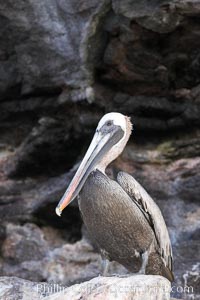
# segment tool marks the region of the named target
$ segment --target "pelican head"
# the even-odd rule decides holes
[[[74,200],[81,190],[86,180],[91,172],[97,169],[104,173],[107,165],[119,156],[123,150],[131,134],[132,126],[130,119],[126,116],[120,113],[112,113],[105,114],[99,122],[95,133],[91,143],[76,173],[65,193],[56,208],[56,214],[60,216],[63,210],[70,202]]]

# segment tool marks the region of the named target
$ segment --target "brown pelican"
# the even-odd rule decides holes
[[[83,220],[91,237],[97,246],[101,254],[104,259],[117,261],[129,270],[133,272],[138,271],[142,274],[156,274],[161,275],[173,281],[172,264],[172,251],[168,231],[160,209],[149,195],[139,183],[131,176],[124,172],[119,172],[117,178],[117,182],[109,178],[105,173],[106,166],[119,156],[123,150],[130,136],[132,129],[132,125],[129,118],[119,113],[108,113],[101,118],[92,141],[76,173],[64,195],[60,201],[56,209],[56,213],[60,216],[64,208],[78,195],[79,206]]]

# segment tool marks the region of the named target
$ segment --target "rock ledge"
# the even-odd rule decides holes
[[[17,299],[30,300],[28,299],[37,300],[41,299],[50,300],[63,300],[67,299],[76,300],[80,299],[91,300],[93,299],[98,300],[105,299],[113,300],[111,299],[130,300],[128,299],[141,300],[145,299],[152,300],[156,299],[159,300],[170,300],[170,295],[171,285],[168,280],[160,276],[136,275],[128,277],[97,277],[89,281],[71,286],[72,287],[65,287],[55,283],[35,283],[15,277],[0,277],[0,298],[10,300]]]

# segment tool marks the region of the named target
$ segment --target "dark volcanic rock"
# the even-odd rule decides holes
[[[17,276],[34,281],[45,281],[68,285],[77,282],[84,281],[98,275],[100,272],[100,261],[98,258],[98,254],[94,253],[92,246],[83,240],[72,244],[65,244],[66,240],[62,236],[60,231],[45,227],[40,228],[33,224],[28,223],[22,226],[12,224],[8,223],[6,226],[7,232],[7,236],[2,245],[2,260],[0,266],[0,273],[9,276]],[[123,270],[119,265],[117,270]]]
[[[46,250],[47,246],[41,233],[35,225],[31,224],[27,224],[24,226],[16,226],[9,223],[6,227],[6,234],[7,236],[4,242],[2,249],[2,257],[7,261],[13,261],[14,264],[21,263],[25,261],[34,260],[36,261],[42,259],[45,255]]]
[[[80,86],[82,81],[83,76],[80,67],[79,45],[83,34],[82,27],[85,26],[92,12],[94,12],[98,5],[98,1],[94,1],[87,3],[83,0],[78,6],[76,2],[67,2],[61,0],[57,1],[51,1],[47,3],[31,1],[27,2],[16,2],[8,1],[0,4],[0,9],[1,19],[4,26],[1,26],[1,42],[2,56],[4,56],[5,66],[1,74],[2,80],[6,82],[8,88],[20,83],[22,93],[29,93],[36,89],[41,89],[50,91],[62,86],[69,85]],[[8,74],[5,74],[5,68],[9,70]],[[5,65],[6,61],[9,68]],[[76,22],[77,18],[80,21]]]
[[[70,130],[70,124],[64,124],[64,122],[59,122],[52,118],[46,117],[42,117],[38,122],[38,126],[34,127],[30,133],[19,147],[12,157],[6,165],[6,173],[12,176],[16,175],[14,174],[31,175],[38,172],[43,173],[42,170],[44,167],[44,173],[49,173],[49,175],[52,175],[54,170],[58,166],[59,162],[63,161],[66,156],[68,155],[69,161],[73,162],[77,154],[75,150],[74,152],[68,150],[75,146],[75,142],[73,146],[73,137],[69,134]],[[65,166],[66,169],[73,166],[71,165]],[[39,155],[39,158],[37,153],[44,153],[44,155]],[[48,168],[50,161],[52,167]]]

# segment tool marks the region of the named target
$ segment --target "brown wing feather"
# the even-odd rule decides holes
[[[172,271],[172,251],[171,244],[167,228],[164,219],[160,210],[157,205],[150,196],[140,184],[130,175],[124,172],[119,172],[117,179],[118,182],[121,186],[127,193],[135,203],[137,202],[143,211],[144,215],[148,215],[147,219],[151,227],[153,228],[158,245],[158,250],[163,261],[165,266],[169,268],[170,271]]]

